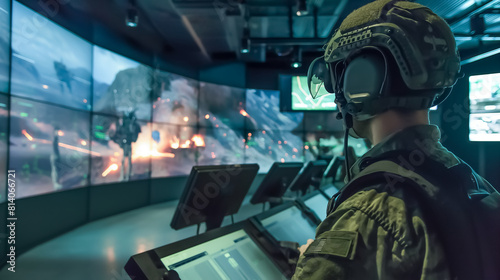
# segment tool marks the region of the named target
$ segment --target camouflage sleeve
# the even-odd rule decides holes
[[[300,258],[293,279],[382,279],[386,280],[399,279],[449,279],[442,248],[434,234],[429,232],[426,225],[416,211],[409,211],[401,199],[390,196],[386,193],[378,193],[374,190],[359,192],[344,202],[320,224],[317,230],[316,240],[311,244]]]

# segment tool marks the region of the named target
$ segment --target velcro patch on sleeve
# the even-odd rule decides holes
[[[346,258],[350,260],[354,259],[357,243],[358,233],[351,231],[327,231],[318,236],[318,237],[307,249],[304,254],[305,256],[312,255],[329,255]]]

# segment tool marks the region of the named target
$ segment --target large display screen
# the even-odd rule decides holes
[[[132,60],[102,48],[94,46],[93,79],[94,85],[93,104],[95,112],[110,114],[121,117],[132,112],[141,120],[150,121],[152,104],[151,97],[152,90],[153,72],[151,68]]]
[[[7,164],[8,136],[7,137],[8,129],[8,116],[9,112],[8,103],[8,97],[0,93],[0,204],[6,200],[6,191],[7,177],[6,172],[7,168]]]
[[[170,124],[195,126],[198,122],[198,108],[199,82],[195,80],[167,72],[156,70],[154,73],[153,100],[153,122],[169,123]]]
[[[303,134],[289,131],[258,130],[260,131],[256,131],[248,132],[246,136],[245,151],[245,163],[258,163],[260,167],[259,173],[267,173],[274,162],[304,162],[303,151]]]
[[[470,121],[469,125],[470,129],[469,139],[472,141],[500,141],[500,73],[492,74],[472,76],[469,77],[470,101]]]
[[[121,118],[96,114],[93,116],[92,127],[92,147],[91,170],[91,184],[94,185],[106,183],[119,182],[146,179],[150,178],[150,160],[153,153],[152,148],[152,136],[151,123],[139,121],[132,116]]]
[[[11,97],[10,139],[9,169],[16,170],[17,191],[16,196],[19,198],[88,185],[89,163],[89,157],[91,153],[89,146],[90,117],[89,113],[68,109],[19,98]]]
[[[245,161],[244,157],[245,141],[243,134],[243,131],[218,128],[212,129],[207,128],[205,129],[200,129],[199,136],[205,141],[205,148],[201,147],[198,151],[199,155],[197,165],[208,165],[231,164],[244,163]],[[254,163],[248,161],[246,163]]]
[[[162,177],[188,175],[192,167],[196,165],[196,161],[200,154],[205,148],[205,143],[204,138],[200,135],[195,133],[196,129],[193,127],[153,123],[152,162],[152,178]]]
[[[163,265],[169,270],[175,270],[179,275],[181,279],[193,279],[191,280],[214,279],[286,279],[266,255],[258,247],[242,229],[237,231],[192,247],[166,257],[161,258]]]
[[[15,1],[13,1],[12,32],[12,62],[11,85],[11,94],[81,109],[91,110],[91,77],[92,49],[91,44]]]
[[[307,82],[307,76],[293,76],[292,79],[291,93],[292,95],[292,110],[308,111],[311,110],[336,110],[335,97],[333,94],[329,94],[322,86],[320,92],[321,97],[314,99],[310,95]]]
[[[280,91],[249,89],[246,90],[246,130],[274,130],[303,131],[303,122],[304,114],[299,112],[292,113],[280,112]]]
[[[317,225],[313,223],[307,218],[303,214],[296,206],[293,206],[260,221],[263,227],[278,241],[289,241],[296,242],[300,244],[306,244],[308,239],[314,239]]]
[[[244,129],[244,121],[248,114],[245,110],[245,89],[243,89],[226,86],[201,82],[200,87],[199,116],[199,122],[202,127],[207,127],[231,129]]]
[[[10,0],[0,0],[0,92],[7,93],[9,84],[10,54],[10,35],[11,31],[10,24]]]
[[[344,143],[344,132],[307,132],[305,138],[304,146],[305,152],[305,161],[315,160],[319,158],[332,157],[343,155]],[[348,143],[349,146],[353,147],[355,153],[357,157],[363,156],[369,149],[364,139],[359,139],[349,136]]]

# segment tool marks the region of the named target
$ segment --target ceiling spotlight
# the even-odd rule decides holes
[[[309,14],[307,7],[307,5],[306,0],[297,0],[297,10],[296,12],[297,16],[304,16]]]
[[[126,19],[125,21],[127,26],[132,27],[137,27],[138,25],[139,20],[139,16],[135,1],[136,0],[130,0],[126,11]]]
[[[249,53],[250,49],[250,31],[246,22],[243,31],[243,35],[241,41],[240,52],[243,53]]]
[[[295,47],[293,52],[293,56],[291,64],[291,67],[296,68],[300,68],[302,65],[302,52],[301,48],[297,47]]]

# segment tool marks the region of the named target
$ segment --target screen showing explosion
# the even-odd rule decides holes
[[[201,82],[200,87],[199,118],[200,126],[212,128],[231,129],[244,129],[244,120],[247,115],[245,108],[245,89],[236,88],[220,85]]]
[[[292,79],[292,110],[336,110],[337,108],[335,101],[335,96],[327,92],[323,86],[321,87],[319,95],[323,95],[316,99],[312,98],[309,92],[307,80],[307,76],[293,76]]]
[[[303,131],[303,126],[302,122],[304,117],[304,113],[290,113],[280,112],[280,91],[266,90],[246,89],[246,129],[251,131],[256,130],[284,130],[289,131],[296,130]]]
[[[219,128],[207,129],[200,129],[199,134],[205,143],[205,147],[201,147],[198,152],[199,154],[197,165],[211,165],[244,163],[244,148],[245,140],[243,136],[243,131]]]
[[[153,122],[166,123],[180,125],[196,126],[198,119],[198,91],[199,82],[195,80],[184,77],[174,74],[162,71],[155,71],[155,80],[153,88]]]
[[[9,169],[14,170],[19,174],[17,181],[16,197],[26,197],[61,190],[84,186],[88,184],[89,155],[94,153],[89,150],[89,128],[90,117],[89,113],[67,109],[19,98],[12,97],[11,102],[10,137],[10,150]]]
[[[11,94],[31,98],[85,110],[91,110],[91,61],[92,49],[91,44],[15,1],[13,1],[12,34],[12,61]]]
[[[267,173],[274,162],[303,162],[303,134],[288,131],[268,130],[260,130],[258,131],[248,132],[246,136],[245,155],[245,163],[258,163],[260,167],[259,169],[259,173]]]
[[[154,152],[152,155],[152,177],[156,178],[161,177],[187,175],[190,173],[192,166],[196,165],[196,161],[199,154],[205,147],[204,139],[201,135],[195,134],[195,128],[193,127],[153,123],[153,140],[152,147]]]
[[[116,182],[123,182],[137,180],[150,179],[151,157],[154,152],[152,148],[152,136],[151,123],[143,122],[136,119],[134,112],[129,113],[125,113],[120,117],[116,117],[100,115],[93,115],[92,127],[91,185]]]
[[[9,76],[9,69],[10,61],[9,63],[10,55],[9,53],[10,49],[9,45],[10,39],[10,0],[0,0],[0,92],[6,93],[8,92]]]
[[[8,97],[0,93],[0,204],[6,200],[6,190],[7,178],[6,174],[7,166],[7,159],[8,139],[7,135],[8,131],[7,132],[8,124]]]
[[[471,76],[469,79],[470,99],[470,124],[469,122],[470,132],[469,137],[471,141],[500,141],[500,74],[488,74],[486,75]]]
[[[93,104],[95,112],[111,114],[116,116],[120,116],[125,113],[134,113],[137,119],[147,121],[151,121],[151,109],[152,105],[151,98],[153,73],[151,68],[127,58],[114,53],[100,47],[94,46],[94,53],[93,76],[94,85]]]

